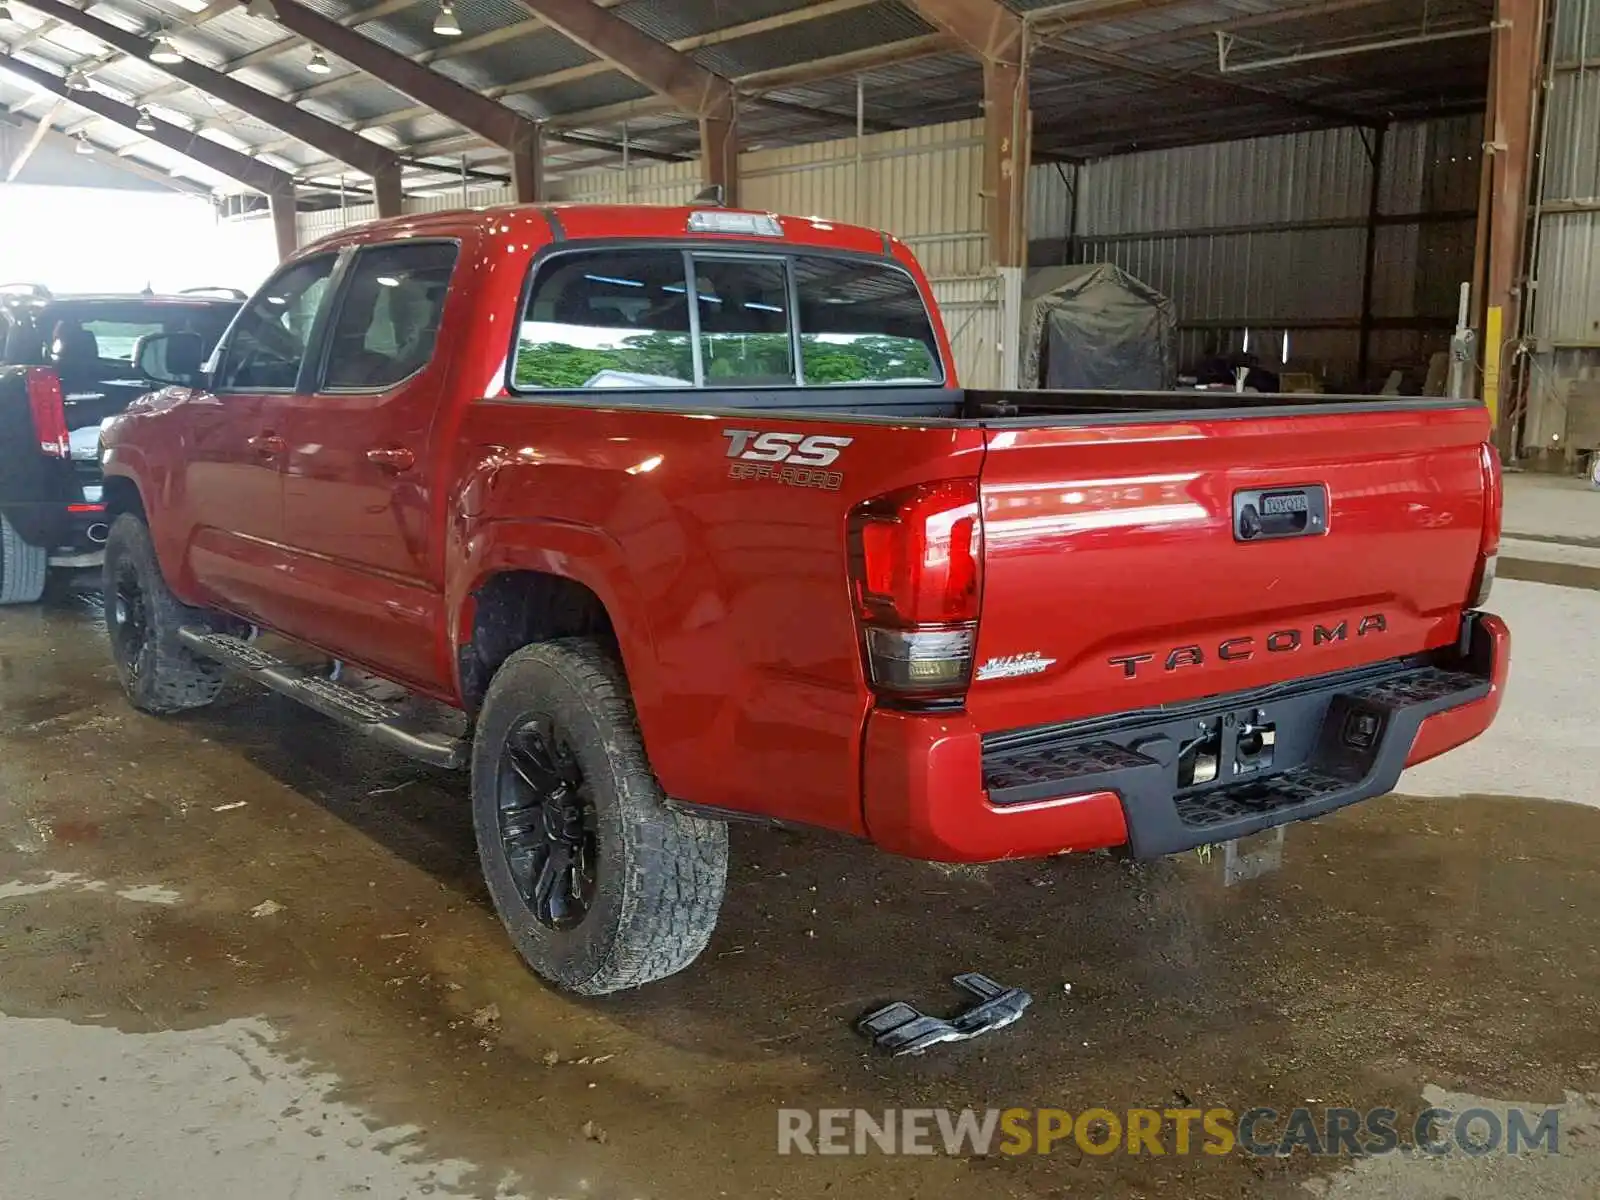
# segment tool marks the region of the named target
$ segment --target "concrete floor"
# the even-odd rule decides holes
[[[1236,887],[1194,855],[1142,867],[1094,856],[953,872],[889,858],[843,840],[735,827],[729,898],[713,946],[695,969],[647,992],[587,1003],[551,994],[521,970],[478,881],[461,782],[390,756],[278,698],[236,686],[214,710],[171,722],[135,715],[118,694],[89,600],[0,612],[0,1190],[2,1200],[270,1200],[343,1197],[852,1198],[1139,1196],[1511,1197],[1600,1195],[1600,814],[1597,810],[1600,591],[1504,581],[1493,601],[1515,630],[1516,666],[1501,724],[1477,746],[1407,775],[1404,792],[1289,831],[1283,870]],[[1559,1156],[1334,1159],[1054,1154],[1047,1157],[778,1157],[779,1107],[1203,1107],[1387,1106],[1412,1115],[1430,1104],[1564,1106]],[[848,1024],[868,1004],[890,997],[953,1007],[949,975],[979,969],[1037,997],[1017,1026],[910,1061],[870,1053]]]
[[[1511,471],[1504,476],[1506,493],[1504,528],[1507,536],[1600,547],[1600,491],[1583,478]]]

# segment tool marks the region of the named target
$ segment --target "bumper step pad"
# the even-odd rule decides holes
[[[469,749],[468,739],[417,726],[399,709],[380,702],[325,677],[279,658],[244,639],[188,625],[179,632],[180,641],[193,652],[218,662],[266,686],[414,758],[443,768],[458,769],[466,765]]]
[[[1482,675],[1430,665],[1397,663],[1388,668],[1311,680],[1293,690],[1223,696],[1172,710],[1133,714],[1110,729],[1106,720],[1040,731],[1017,731],[993,737],[985,750],[983,772],[990,803],[998,807],[1099,791],[1114,791],[1122,798],[1132,850],[1138,857],[1155,857],[1305,819],[1393,789],[1422,721],[1431,715],[1487,696],[1490,682]],[[1187,787],[1180,785],[1180,757],[1198,737],[1222,738],[1216,779]],[[1236,756],[1235,732],[1252,724],[1274,730],[1275,741],[1268,765],[1258,767]]]
[[[896,1001],[862,1016],[856,1023],[856,1029],[882,1049],[896,1056],[919,1055],[932,1046],[946,1042],[968,1040],[1016,1022],[1031,1002],[1031,996],[1021,989],[1004,987],[986,976],[972,972],[954,976],[953,984],[975,997],[976,1003],[949,1019],[925,1015],[905,1001]]]

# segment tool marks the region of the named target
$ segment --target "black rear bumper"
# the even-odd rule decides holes
[[[1122,799],[1131,852],[1146,859],[1233,839],[1293,821],[1312,818],[1394,789],[1424,719],[1489,696],[1494,668],[1492,647],[1469,613],[1459,646],[1443,654],[1391,662],[1251,692],[1212,697],[1192,703],[1051,727],[990,735],[984,739],[983,775],[990,802],[998,808],[1072,794],[1113,791]],[[1193,766],[1197,753],[1214,759],[1215,775],[1199,780]],[[1264,726],[1272,732],[1269,754],[1252,753]]]
[[[0,503],[0,512],[9,522],[23,541],[53,553],[86,554],[103,549],[107,531],[104,505],[98,501],[98,489],[90,489],[95,502],[85,500],[69,502],[54,501]]]
[[[57,460],[34,453],[26,459],[14,452],[8,456],[0,452],[0,462],[11,468],[0,482],[0,511],[24,542],[54,552],[84,553],[99,549],[105,539],[92,537],[105,523],[102,474],[99,462],[84,460]]]

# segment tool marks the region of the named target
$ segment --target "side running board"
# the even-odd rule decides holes
[[[179,640],[192,651],[242,673],[257,682],[369,736],[391,748],[432,765],[452,769],[462,769],[468,761],[468,741],[441,732],[409,728],[400,712],[345,686],[281,660],[243,639],[188,625],[179,631]]]

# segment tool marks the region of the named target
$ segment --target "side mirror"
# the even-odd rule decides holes
[[[169,334],[150,334],[137,339],[134,350],[134,365],[141,375],[156,383],[196,387],[203,376],[202,364],[204,345],[198,334],[184,332]]]

